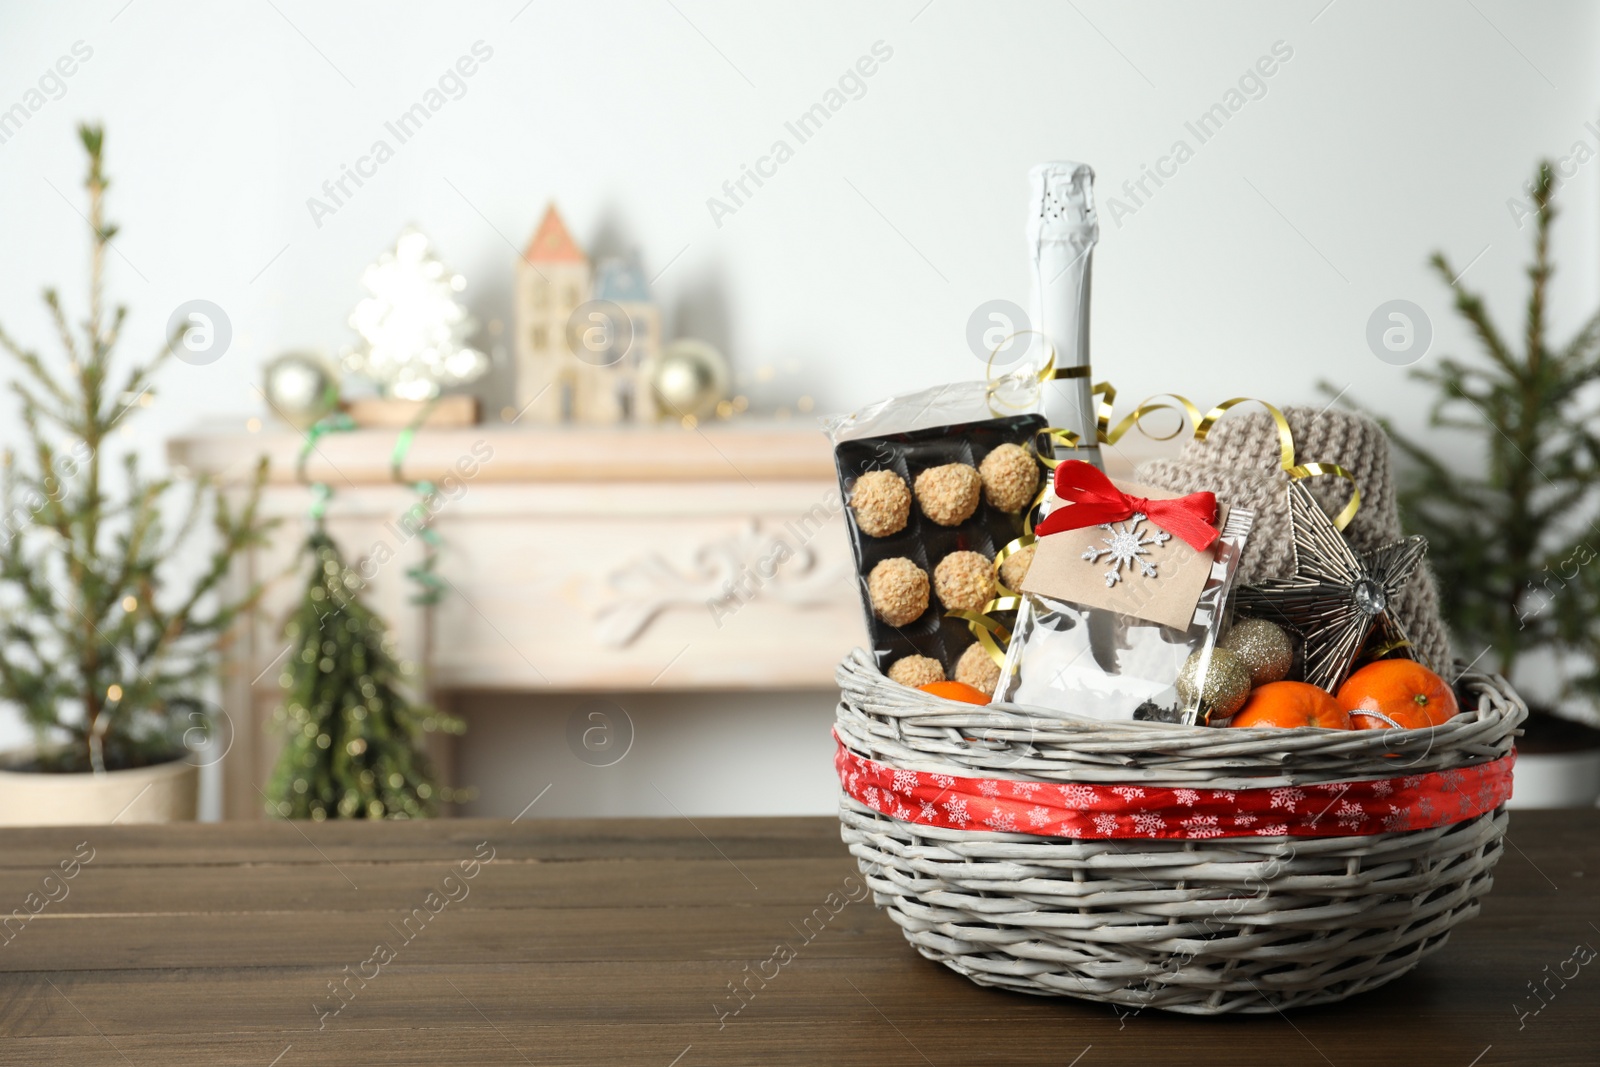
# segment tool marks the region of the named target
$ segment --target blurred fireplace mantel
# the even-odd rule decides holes
[[[479,427],[419,431],[406,454],[399,482],[392,468],[397,431],[363,430],[323,435],[307,455],[306,476],[333,489],[325,524],[350,565],[369,580],[365,595],[391,626],[401,653],[422,667],[435,702],[469,717],[472,691],[549,692],[832,688],[834,665],[864,635],[829,444],[813,425],[749,421],[703,427]],[[267,725],[281,695],[278,680],[287,648],[281,625],[304,588],[311,491],[295,475],[305,436],[283,426],[260,433],[195,431],[171,440],[168,455],[178,473],[207,474],[238,493],[263,455],[270,461],[263,511],[281,520],[268,546],[249,554],[232,578],[236,590],[261,579],[270,583],[259,612],[239,627],[224,674],[223,702],[234,729],[232,747],[223,761],[224,815],[255,817],[277,749]],[[432,522],[444,541],[436,570],[446,583],[443,600],[430,610],[410,603],[416,587],[405,571],[422,558],[422,541],[403,515],[418,498],[410,484],[424,478],[439,487]]]

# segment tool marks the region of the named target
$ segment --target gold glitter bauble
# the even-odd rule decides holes
[[[1224,718],[1230,716],[1242,706],[1248,698],[1251,685],[1251,671],[1241,658],[1229,650],[1219,647],[1212,649],[1203,687],[1198,687],[1196,678],[1203,656],[1203,650],[1196,651],[1187,659],[1176,681],[1177,692],[1186,705],[1199,704],[1202,721],[1210,717]]]
[[[263,393],[273,413],[299,429],[305,429],[339,408],[339,385],[336,375],[320,357],[312,353],[295,351],[282,354],[269,361],[263,372]]]
[[[1287,633],[1272,622],[1260,619],[1246,619],[1236,623],[1221,643],[1221,647],[1233,653],[1243,661],[1250,671],[1252,687],[1284,679],[1289,672],[1293,659],[1293,644]]]
[[[674,421],[691,416],[697,419],[709,417],[726,395],[729,381],[727,362],[718,350],[703,341],[681,338],[670,345],[643,368],[643,376],[663,417]]]

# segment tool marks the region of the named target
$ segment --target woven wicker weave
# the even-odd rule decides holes
[[[918,951],[983,985],[1198,1014],[1257,1012],[1336,1001],[1391,981],[1441,946],[1455,925],[1477,914],[1508,822],[1505,808],[1432,830],[1348,837],[1081,841],[1016,833],[952,830],[897,821],[844,796],[841,801],[842,835],[876,897]],[[1527,709],[1502,678],[1465,674],[1459,686],[1478,706],[1430,731],[1234,730],[1135,722],[1103,723],[1002,704],[968,710],[888,681],[859,650],[841,664],[837,734],[848,750],[897,768],[965,776],[1093,783],[1204,784],[1217,789],[1308,785],[1450,769],[1506,756]]]

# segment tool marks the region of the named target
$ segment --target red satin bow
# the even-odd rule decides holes
[[[1143,513],[1151,522],[1188,543],[1200,552],[1208,549],[1220,535],[1213,525],[1217,511],[1215,493],[1200,492],[1177,498],[1154,500],[1124,494],[1099,469],[1081,459],[1061,462],[1054,473],[1055,495],[1071,506],[1058,506],[1035,527],[1038,536],[1125,520],[1135,513]]]

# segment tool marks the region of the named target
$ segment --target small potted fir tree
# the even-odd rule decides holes
[[[22,457],[6,450],[0,489],[0,701],[19,710],[36,735],[35,747],[5,757],[0,774],[0,823],[84,823],[195,817],[197,765],[188,752],[206,741],[215,726],[202,695],[213,671],[219,642],[257,591],[232,601],[221,595],[222,583],[237,552],[259,540],[268,526],[256,514],[265,465],[258,467],[253,489],[237,511],[215,487],[199,481],[175,525],[167,522],[172,479],[145,475],[131,450],[117,464],[107,452],[113,434],[153,396],[152,378],[189,329],[186,323],[151,359],[119,369],[112,359],[127,309],[106,313],[101,290],[105,261],[117,228],[104,220],[103,130],[83,125],[78,131],[87,155],[88,220],[91,232],[88,305],[76,330],[54,289],[43,294],[64,351],[63,366],[55,368],[0,329],[0,344],[18,372],[8,377],[27,437]],[[169,570],[196,527],[209,521],[215,542],[208,555],[185,554],[191,580],[174,584]]]
[[[1517,798],[1534,806],[1592,805],[1600,789],[1600,614],[1600,422],[1595,415],[1600,378],[1600,313],[1563,344],[1555,344],[1547,333],[1546,296],[1553,267],[1548,254],[1554,184],[1551,167],[1543,163],[1530,189],[1534,248],[1520,348],[1497,328],[1482,298],[1466,288],[1441,252],[1430,261],[1454,295],[1454,306],[1483,346],[1483,356],[1468,361],[1447,357],[1413,374],[1439,389],[1430,420],[1480,440],[1487,463],[1481,473],[1464,474],[1389,426],[1399,450],[1412,461],[1401,473],[1400,498],[1406,526],[1428,538],[1445,617],[1454,631],[1458,652],[1500,672],[1549,705],[1533,707],[1519,746]]]

